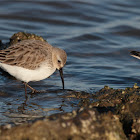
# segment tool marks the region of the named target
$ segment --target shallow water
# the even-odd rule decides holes
[[[24,89],[22,83],[19,81],[5,77],[1,72],[0,79],[0,91],[3,91],[7,95],[3,96],[0,96],[0,124],[11,123],[17,124],[33,118],[41,117],[55,113],[72,111],[73,109],[77,108],[78,99],[68,98],[64,97],[69,94],[69,90],[86,91],[92,93],[107,85],[111,86],[113,88],[124,88],[129,86],[133,86],[134,83],[140,83],[140,60],[133,58],[128,54],[132,50],[140,50],[140,1],[136,0],[101,0],[103,1],[95,0],[90,0],[82,1],[77,0],[73,1],[40,1],[35,0],[34,2],[8,2],[6,1],[0,2],[0,39],[4,43],[8,42],[10,37],[15,33],[20,31],[34,33],[41,36],[54,46],[57,46],[63,49],[67,52],[68,56],[67,64],[64,69],[65,84],[66,90],[60,90],[62,86],[58,71],[56,72],[49,78],[40,82],[30,83],[35,89],[42,90],[48,90],[44,93],[33,95],[28,95],[27,105],[25,105]]]

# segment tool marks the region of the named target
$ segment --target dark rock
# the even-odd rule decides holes
[[[75,140],[86,140],[84,139],[93,140],[100,140],[104,139],[111,140],[125,140],[126,138],[125,134],[123,132],[122,125],[119,120],[119,117],[109,112],[110,113],[104,113],[100,114],[95,108],[86,108],[83,110],[81,109],[76,112],[75,111],[71,112],[73,113],[59,114],[56,119],[52,119],[51,115],[49,118],[42,120],[36,121],[35,123],[31,124],[25,124],[15,127],[12,128],[8,130],[2,130],[0,138],[2,140],[6,140],[4,139],[10,140],[14,140],[16,139],[21,140],[25,139],[32,140],[36,139],[37,140],[43,139],[52,140],[70,140],[68,139]]]
[[[14,44],[23,40],[34,39],[32,40],[36,40],[47,41],[45,40],[40,36],[38,36],[34,34],[22,32],[17,32],[19,33],[15,33],[10,39],[10,45]]]

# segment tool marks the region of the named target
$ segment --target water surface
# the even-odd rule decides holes
[[[128,54],[132,50],[136,50],[140,51],[140,1],[136,0],[101,0],[103,1],[95,0],[90,0],[82,1],[77,0],[73,1],[39,1],[35,0],[30,2],[24,1],[6,1],[0,2],[0,39],[4,43],[8,42],[10,37],[15,33],[20,31],[25,32],[33,33],[41,36],[54,46],[58,46],[66,51],[68,55],[67,63],[64,69],[66,91],[60,90],[63,87],[58,72],[56,72],[48,79],[38,82],[33,82],[29,84],[39,90],[47,90],[45,93],[29,96],[26,107],[25,105],[24,88],[21,82],[10,78],[6,77],[1,73],[0,78],[0,91],[4,92],[7,96],[0,96],[0,124],[11,123],[17,124],[33,118],[43,117],[43,116],[61,112],[69,112],[77,108],[78,99],[68,98],[64,97],[69,94],[69,90],[86,91],[90,93],[93,93],[106,85],[110,86],[113,88],[124,88],[129,86],[133,86],[134,83],[140,83],[140,60],[133,58]]]

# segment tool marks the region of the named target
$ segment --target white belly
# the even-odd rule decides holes
[[[9,64],[0,63],[0,67],[4,70],[8,72],[9,74],[13,76],[17,79],[25,82],[35,81],[39,81],[45,79],[51,75],[55,72],[56,68],[46,67],[48,66],[43,65],[40,67],[34,70],[31,70],[24,68],[16,66],[8,65]]]

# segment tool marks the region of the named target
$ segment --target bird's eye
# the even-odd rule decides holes
[[[61,63],[60,59],[59,61],[58,59],[58,63]]]

